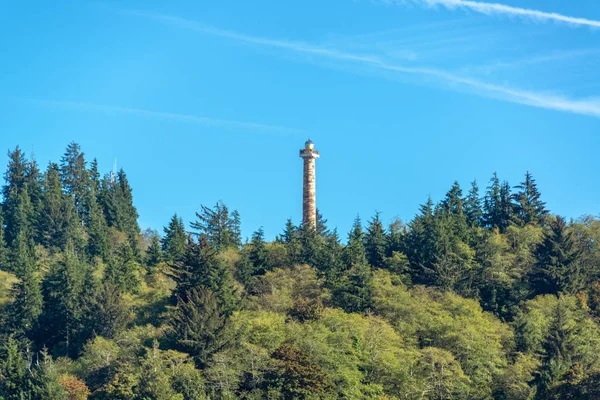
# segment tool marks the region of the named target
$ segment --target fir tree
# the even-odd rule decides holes
[[[479,189],[476,181],[472,181],[471,188],[464,202],[464,214],[467,220],[468,227],[475,227],[480,226],[482,222],[483,214],[481,202],[479,195]]]
[[[268,254],[267,250],[265,246],[264,235],[264,231],[261,226],[257,231],[253,233],[251,241],[249,245],[249,259],[253,266],[253,275],[262,275],[269,270]]]
[[[197,221],[191,223],[191,228],[197,231],[200,236],[205,236],[208,240],[218,251],[230,247],[238,247],[241,240],[239,237],[239,215],[236,219],[230,216],[228,207],[220,200],[212,209],[201,204],[201,211],[196,213]]]
[[[0,205],[0,270],[9,270],[10,268],[8,264],[8,250],[6,244],[5,237],[5,233],[4,235],[5,230],[3,220],[3,215],[2,208]]]
[[[78,243],[83,242],[81,228],[72,200],[67,196],[63,194],[60,181],[58,165],[54,164],[50,164],[45,175],[43,197],[38,225],[39,239],[40,243],[47,247],[52,247],[64,249],[69,239],[73,240]]]
[[[66,193],[72,196],[77,213],[80,218],[84,218],[86,212],[85,207],[85,200],[89,187],[89,172],[87,169],[84,154],[81,150],[80,146],[75,142],[71,142],[67,147],[66,151],[61,160],[60,171],[61,181]]]
[[[319,209],[317,209],[316,212],[316,231],[319,236],[325,237],[329,236],[331,232],[330,231],[327,227],[327,219],[324,218]]]
[[[33,241],[27,237],[24,231],[21,232],[15,241],[15,248],[12,255],[12,269],[20,280],[16,285],[16,292],[15,301],[10,305],[9,314],[12,319],[12,326],[14,330],[20,333],[29,334],[35,328],[38,318],[42,311],[42,302],[41,285],[33,253]]]
[[[231,343],[233,339],[231,329],[228,310],[224,309],[220,303],[218,297],[212,290],[204,288],[194,288],[184,294],[177,297],[177,305],[171,316],[170,327],[179,348],[193,356],[200,368],[205,367],[211,356]]]
[[[357,217],[349,234],[349,238],[348,243],[344,250],[344,258],[346,266],[340,280],[333,289],[334,301],[337,305],[341,307],[347,312],[362,312],[369,308],[371,303],[371,298],[372,272],[368,264],[364,244],[364,235],[359,217]]]
[[[41,353],[40,357],[36,363],[32,373],[32,378],[31,387],[32,385],[31,396],[31,400],[46,400],[50,399],[55,400],[68,400],[67,392],[65,390],[58,380],[59,376],[57,369],[51,357],[45,348]]]
[[[185,254],[187,245],[187,236],[183,222],[181,218],[174,214],[168,226],[163,229],[165,234],[162,240],[162,249],[164,253],[165,260],[169,262],[180,261]]]
[[[161,247],[160,239],[158,235],[159,234],[155,234],[150,236],[150,242],[147,250],[146,251],[145,261],[146,265],[150,267],[154,267],[158,264],[163,260],[163,255]]]
[[[14,337],[10,336],[0,347],[0,398],[8,400],[21,400],[25,398],[29,388],[27,362],[22,352],[18,341]]]
[[[88,289],[84,285],[88,266],[78,259],[73,246],[69,244],[63,254],[63,259],[53,265],[48,277],[44,283],[44,306],[43,313],[40,318],[42,328],[40,333],[45,344],[56,350],[57,345],[61,346],[59,352],[72,356],[76,356],[84,342],[83,334],[84,292]]]
[[[434,217],[433,208],[433,201],[429,197],[428,200],[420,209],[420,213],[409,223],[409,231],[405,238],[406,254],[411,266],[413,278],[416,283],[428,283],[428,276],[425,272],[433,269],[438,257],[438,231]]]
[[[235,283],[230,271],[219,257],[213,246],[208,243],[207,239],[201,237],[198,242],[190,242],[183,260],[179,262],[174,263],[169,274],[175,281],[177,285],[174,295],[175,298],[180,297],[184,297],[186,293],[193,289],[201,286],[211,290],[217,297],[224,310],[230,313],[238,309],[240,300]]]
[[[579,289],[581,289],[586,281],[585,272],[580,270],[580,266],[578,262],[579,252],[575,243],[572,231],[568,228],[565,220],[561,217],[557,217],[556,220],[551,223],[542,243],[538,247],[535,252],[536,263],[529,280],[532,289],[535,294],[557,294],[562,291],[575,293]]]
[[[105,273],[105,281],[109,282],[125,292],[134,292],[138,291],[141,284],[141,267],[128,240],[121,244],[114,255],[108,260],[108,264]]]
[[[519,191],[513,195],[513,197],[516,203],[516,217],[521,224],[541,224],[545,216],[547,216],[549,212],[545,207],[545,203],[541,201],[541,195],[537,187],[537,185],[530,172],[527,172],[524,181],[516,187]]]
[[[137,221],[138,215],[137,210],[133,204],[133,199],[132,190],[125,173],[123,169],[120,169],[117,175],[117,197],[118,203],[117,222],[117,226],[119,230],[130,235],[136,235],[140,233],[140,229]]]
[[[386,255],[387,245],[386,233],[380,218],[380,214],[378,211],[370,221],[364,239],[364,244],[367,260],[370,265],[377,268],[384,268],[384,260]]]

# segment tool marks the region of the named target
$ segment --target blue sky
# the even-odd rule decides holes
[[[200,204],[212,205],[219,199],[240,211],[246,237],[261,225],[270,239],[280,232],[287,218],[301,220],[301,161],[297,153],[309,136],[323,155],[317,162],[317,204],[327,219],[345,235],[357,213],[366,221],[378,210],[386,222],[397,216],[408,222],[429,195],[439,201],[455,179],[466,189],[474,178],[483,189],[494,172],[515,186],[531,170],[551,211],[573,218],[598,213],[600,128],[600,1],[506,0],[495,4],[462,0],[225,1],[175,1],[53,2],[2,2],[0,15],[0,165],[6,165],[6,151],[20,145],[43,165],[59,159],[70,140],[81,144],[89,160],[96,156],[104,173],[111,170],[114,158],[130,177],[142,227],[161,228],[176,211],[189,223]]]

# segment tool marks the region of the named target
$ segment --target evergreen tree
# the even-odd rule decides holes
[[[367,260],[370,265],[377,268],[383,268],[387,247],[387,242],[385,230],[380,219],[380,213],[376,212],[375,216],[371,220],[367,229],[367,231],[364,237],[364,244]]]
[[[174,295],[175,298],[179,297],[184,298],[188,292],[195,288],[202,287],[209,289],[216,295],[223,309],[229,314],[238,309],[240,300],[236,285],[231,274],[231,272],[219,257],[213,246],[209,244],[206,238],[201,237],[198,242],[190,242],[185,256],[183,261],[174,263],[171,269],[170,275],[175,281],[177,285]]]
[[[5,235],[4,233],[5,231],[3,220],[3,215],[2,208],[0,205],[0,270],[6,270],[10,269],[8,263],[8,250],[6,246]]]
[[[164,254],[165,260],[169,262],[180,261],[185,254],[187,245],[187,233],[186,235],[184,224],[181,218],[174,214],[168,226],[163,229],[165,234],[162,240],[162,247]]]
[[[89,172],[87,169],[84,154],[81,150],[80,146],[75,142],[71,142],[67,147],[66,151],[61,160],[60,175],[62,184],[66,193],[72,196],[77,213],[80,218],[84,218],[86,212],[85,207],[85,200],[89,187]]]
[[[475,227],[480,226],[482,222],[483,214],[481,202],[479,195],[479,189],[476,181],[472,181],[471,188],[464,202],[464,215],[466,216],[468,227]]]
[[[325,237],[329,236],[331,232],[329,230],[327,227],[327,219],[324,218],[319,209],[317,209],[316,212],[317,216],[316,223],[316,231],[319,236]]]
[[[530,172],[527,172],[524,181],[516,187],[519,191],[513,195],[513,197],[516,203],[516,217],[521,224],[541,224],[545,216],[547,216],[549,212],[545,207],[545,203],[541,201],[541,195],[537,187],[537,185]]]
[[[40,339],[57,353],[63,353],[70,356],[76,356],[86,340],[83,336],[84,328],[84,294],[89,288],[84,287],[87,267],[77,256],[73,247],[70,243],[63,254],[63,258],[52,266],[48,277],[44,283],[44,304],[43,313],[40,317],[41,325]]]
[[[299,227],[296,233],[297,246],[297,251],[295,259],[293,259],[293,263],[298,264],[307,264],[317,268],[322,271],[324,266],[320,264],[320,260],[322,259],[323,245],[325,239],[321,236],[319,236],[314,226],[310,224],[306,224]]]
[[[32,247],[34,242],[26,236],[23,230],[15,241],[15,248],[12,255],[12,269],[20,280],[16,285],[16,294],[14,303],[12,303],[9,309],[9,314],[12,320],[12,326],[13,330],[20,333],[29,334],[36,325],[39,316],[42,310],[42,299],[40,278],[39,278]]]
[[[24,357],[20,348],[18,341],[12,337],[8,337],[6,341],[0,345],[0,398],[8,400],[21,400],[25,398],[28,391],[28,380],[27,361]]]
[[[101,179],[98,167],[98,163],[95,157],[90,164],[90,168],[88,172],[90,189],[96,196],[99,194],[101,185]]]
[[[227,346],[233,340],[228,311],[222,307],[217,296],[211,289],[197,287],[192,289],[184,294],[177,297],[177,305],[171,316],[170,327],[179,348],[193,356],[199,367],[205,367],[211,356]]]
[[[253,233],[251,241],[249,245],[249,259],[253,266],[253,275],[262,275],[269,270],[268,253],[265,245],[264,236],[264,231],[262,227],[257,231]]]
[[[235,218],[230,216],[228,207],[220,200],[212,209],[201,204],[201,211],[196,213],[197,221],[191,223],[191,227],[198,232],[199,235],[206,236],[209,242],[218,250],[222,250],[231,247],[238,247],[241,241],[239,234],[239,216]]]
[[[233,246],[237,248],[241,247],[242,243],[241,224],[241,218],[239,212],[236,210],[234,210],[231,217],[232,221],[232,242]]]
[[[501,203],[500,190],[501,184],[496,172],[494,174],[487,189],[484,199],[484,213],[483,217],[485,225],[490,228],[497,227],[499,228],[502,224],[501,217]]]
[[[557,294],[562,291],[572,292],[573,293],[584,287],[587,280],[585,275],[585,271],[581,271],[580,266],[578,262],[579,252],[575,244],[572,231],[568,228],[565,220],[559,216],[551,223],[542,243],[537,248],[535,254],[536,263],[534,268],[530,275],[529,280],[532,291],[536,294]]]
[[[39,242],[46,247],[54,247],[60,249],[64,249],[68,241],[72,240],[80,245],[83,241],[81,227],[71,198],[63,194],[61,186],[58,165],[54,164],[50,164],[45,175],[43,198],[41,204],[41,210],[38,221]]]
[[[154,267],[162,261],[163,257],[159,235],[157,234],[150,236],[150,242],[147,250],[146,251],[146,255],[145,259],[146,265],[150,267]]]
[[[130,235],[137,235],[141,232],[137,221],[138,215],[137,210],[133,204],[133,199],[132,190],[125,173],[123,169],[120,169],[117,175],[117,183],[116,187],[118,204],[117,222],[117,226],[119,230]]]
[[[141,267],[136,257],[129,241],[126,241],[121,244],[114,255],[108,260],[108,264],[105,273],[105,281],[109,282],[125,292],[134,292],[138,291],[141,284]]]
[[[31,400],[46,400],[50,399],[55,400],[68,400],[67,393],[59,381],[59,375],[56,367],[50,355],[48,354],[45,348],[41,353],[40,357],[36,363],[32,373],[32,378],[31,387],[32,385],[31,396]]]
[[[420,209],[420,213],[409,223],[409,231],[405,238],[406,256],[408,257],[411,267],[413,280],[417,283],[423,284],[428,282],[426,271],[434,269],[434,265],[438,257],[438,249],[437,245],[438,239],[438,234],[433,212],[433,203],[430,197],[428,200]]]
[[[363,312],[371,305],[372,277],[372,272],[368,264],[364,244],[364,235],[359,217],[357,217],[349,234],[349,238],[348,243],[344,250],[344,258],[346,267],[341,279],[335,288],[333,288],[334,302],[341,307],[347,312]]]
[[[108,226],[113,227],[132,236],[138,235],[140,232],[139,226],[137,222],[138,214],[133,202],[132,190],[125,173],[122,168],[118,173],[116,177],[111,175],[104,177],[100,185],[100,191],[98,195],[99,202],[104,212]]]
[[[363,233],[360,217],[357,216],[348,235],[348,243],[344,251],[344,257],[347,267],[350,268],[355,265],[362,264],[367,264],[366,250],[364,244],[364,231]]]
[[[108,225],[104,214],[101,207],[96,198],[96,193],[93,185],[86,199],[87,203],[86,207],[88,211],[86,225],[88,239],[87,244],[87,253],[90,258],[97,256],[107,259],[109,250],[108,231]]]

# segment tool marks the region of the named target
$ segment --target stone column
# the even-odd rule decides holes
[[[303,225],[307,225],[309,224],[316,228],[316,188],[315,165],[315,161],[319,156],[319,152],[314,149],[314,144],[310,140],[305,143],[305,148],[300,151],[300,157],[303,158],[304,163],[303,178]]]

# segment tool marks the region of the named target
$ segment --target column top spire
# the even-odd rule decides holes
[[[304,148],[300,150],[300,157],[305,158],[319,158],[319,151],[314,148],[314,143],[309,139],[305,142],[305,146]]]

